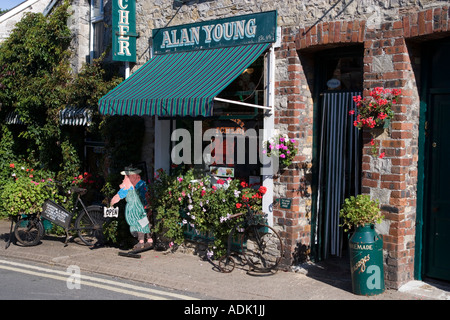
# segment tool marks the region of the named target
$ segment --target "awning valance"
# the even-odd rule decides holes
[[[92,110],[87,107],[83,107],[69,106],[59,111],[60,125],[82,126],[89,126],[92,121]],[[5,122],[8,124],[25,124],[20,118],[19,114],[15,111],[11,111],[6,117]]]
[[[213,99],[247,68],[259,56],[269,47],[269,43],[258,44],[176,53],[155,56],[114,89],[100,99],[99,104],[100,113],[114,115],[141,115],[176,116],[213,116]]]
[[[70,106],[60,111],[60,121],[61,125],[71,125],[75,126],[79,125],[84,126],[89,126],[92,121],[92,110],[86,107],[80,107]]]

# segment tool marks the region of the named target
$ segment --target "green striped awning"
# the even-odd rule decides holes
[[[213,99],[247,68],[263,52],[267,49],[269,43],[175,53],[155,56],[124,81],[99,100],[99,110],[101,114],[120,115],[147,115],[170,116],[213,116]]]

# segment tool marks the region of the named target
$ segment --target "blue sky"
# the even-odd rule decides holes
[[[10,9],[25,1],[26,0],[0,0],[0,9]]]

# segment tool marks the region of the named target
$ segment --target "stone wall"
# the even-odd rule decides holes
[[[0,16],[0,43],[4,41],[9,35],[14,28],[17,22],[19,22],[26,13],[37,13],[42,12],[45,8],[50,2],[50,0],[28,0],[28,1],[17,6]],[[0,9],[2,6],[0,3]]]
[[[72,36],[72,40],[70,45],[72,54],[71,60],[71,68],[74,73],[78,73],[81,69],[84,63],[89,63],[90,61],[90,8],[88,0],[72,0],[69,8],[71,15],[68,20],[68,25],[71,31]]]

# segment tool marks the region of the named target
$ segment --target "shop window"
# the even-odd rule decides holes
[[[211,177],[212,185],[218,179],[229,178],[236,178],[250,182],[258,183],[259,179],[261,166],[257,155],[259,151],[259,129],[263,129],[264,110],[257,108],[230,103],[214,101],[214,116],[207,118],[180,118],[176,120],[176,129],[188,129],[191,137],[191,145],[194,146],[194,139],[200,139],[194,136],[194,122],[201,123],[202,139],[208,129],[210,133],[215,130],[215,136],[220,138],[211,137],[211,141],[202,141],[202,150],[211,157],[202,158],[202,164],[194,164],[194,151],[191,147],[190,163],[200,175],[206,174]],[[229,100],[264,106],[264,56],[262,55],[223,91],[218,97]],[[180,158],[187,159],[186,155],[182,153],[177,155]],[[214,140],[214,149],[208,150],[211,146]],[[179,159],[172,159],[173,162],[180,163]]]
[[[217,96],[220,98],[259,105],[264,105],[264,56],[262,55],[247,68],[243,71],[241,75],[236,79],[224,90]],[[263,113],[261,109],[248,107],[243,107],[242,105],[229,103],[220,102],[216,101],[214,105],[214,116],[246,116],[246,118],[255,117]]]

